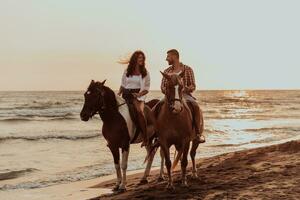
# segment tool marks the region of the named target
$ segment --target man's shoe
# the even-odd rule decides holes
[[[141,146],[141,147],[148,146],[150,143],[148,140],[146,141],[143,140]]]
[[[196,137],[196,141],[200,143],[205,143],[206,141],[204,136],[202,135],[197,134]]]
[[[144,140],[141,145],[141,147],[142,147],[146,146],[146,142]]]

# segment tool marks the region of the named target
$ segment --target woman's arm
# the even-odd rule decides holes
[[[147,74],[144,78],[143,78],[140,92],[136,94],[136,97],[140,97],[145,95],[149,92],[150,88],[150,75],[148,71]]]
[[[120,87],[117,94],[120,96],[123,92],[124,91],[124,87],[122,86],[120,86]]]
[[[125,70],[122,76],[121,83],[121,85],[118,92],[118,95],[121,95],[123,92],[126,85],[126,70]]]

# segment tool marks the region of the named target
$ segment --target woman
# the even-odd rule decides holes
[[[146,95],[149,91],[150,87],[150,76],[148,72],[145,67],[145,54],[141,51],[135,51],[132,55],[128,63],[128,67],[124,72],[122,78],[121,85],[119,90],[118,95],[122,95],[126,102],[133,104],[137,114],[138,125],[142,133],[143,137],[143,142],[141,146],[148,145],[149,141],[147,134],[147,124],[144,113],[144,106]]]

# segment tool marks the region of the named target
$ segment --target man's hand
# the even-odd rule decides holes
[[[192,87],[191,85],[186,87],[185,86],[184,91],[190,93],[193,89],[193,85]]]

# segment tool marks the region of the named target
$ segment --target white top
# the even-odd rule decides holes
[[[121,86],[125,88],[126,89],[139,89],[140,87],[140,92],[145,90],[148,91],[149,91],[150,87],[150,76],[148,71],[147,70],[147,75],[143,78],[142,79],[142,75],[133,75],[128,77],[126,76],[127,70],[125,70],[122,77]],[[140,101],[145,101],[146,97],[146,95],[143,95],[143,96],[136,98]]]

